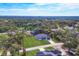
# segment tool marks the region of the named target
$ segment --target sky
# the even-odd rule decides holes
[[[0,3],[0,16],[79,16],[79,3]]]

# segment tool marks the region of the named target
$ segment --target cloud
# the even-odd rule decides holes
[[[37,3],[34,5],[40,5],[41,6],[49,4],[47,3]]]
[[[64,3],[61,7],[64,9],[68,9],[69,10],[70,9],[71,10],[79,8],[79,3],[69,3],[71,4],[67,3],[65,5]]]
[[[20,15],[25,16],[65,16],[72,15],[70,16],[75,15],[73,16],[78,15],[79,15],[78,12],[79,14],[79,4],[73,4],[75,3],[69,4],[61,4],[63,3],[60,4],[56,3],[52,4],[44,3],[45,4],[41,3],[36,3],[38,4],[33,4],[30,6],[28,6],[28,4],[24,4],[23,8],[21,5],[22,8],[0,8],[0,15],[13,15],[17,16],[15,15],[22,16]],[[26,5],[27,5],[28,8],[26,8]],[[12,6],[13,6],[13,5],[12,4]],[[17,5],[17,7],[18,7],[18,6]]]

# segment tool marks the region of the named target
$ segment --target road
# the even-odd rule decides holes
[[[27,48],[24,50],[29,51],[30,51],[42,48],[51,47],[53,46],[50,44],[46,45],[38,46],[37,47]],[[23,50],[18,51],[21,52],[23,52]]]

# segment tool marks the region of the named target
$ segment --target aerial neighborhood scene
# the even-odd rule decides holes
[[[50,4],[46,3],[47,4],[39,3],[0,3],[0,56],[79,56],[79,4],[77,3],[66,4],[62,3],[48,3]]]

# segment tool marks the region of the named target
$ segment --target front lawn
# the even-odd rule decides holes
[[[26,36],[24,39],[24,47],[27,48],[38,46],[49,44],[50,43],[46,40],[38,40],[33,36]]]

